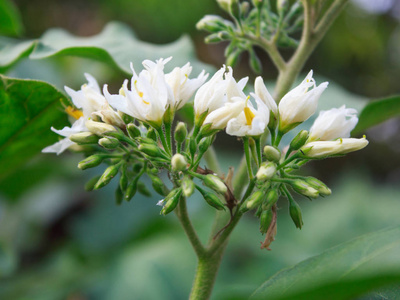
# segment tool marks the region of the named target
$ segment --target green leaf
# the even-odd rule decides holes
[[[0,73],[4,73],[20,60],[28,56],[32,51],[36,43],[35,41],[28,41],[20,42],[14,39],[7,38],[3,37],[0,37]]]
[[[19,13],[17,9],[14,4],[10,1],[6,0],[0,0],[0,34],[12,36],[20,36],[23,31],[23,27]]]
[[[6,69],[18,59],[23,58],[26,52],[30,52],[29,59],[41,59],[56,56],[76,56],[99,60],[113,66],[117,67],[127,74],[131,74],[130,61],[136,69],[142,69],[141,62],[146,59],[153,60],[173,56],[174,58],[169,67],[186,64],[189,60],[192,64],[196,73],[208,66],[197,61],[195,51],[189,36],[184,36],[175,42],[163,45],[157,45],[144,42],[137,39],[129,27],[121,23],[115,22],[111,22],[97,35],[89,37],[78,37],[73,35],[62,29],[50,29],[38,40],[32,42],[29,48],[29,42],[21,42],[21,44],[14,44],[0,50],[0,57],[5,56],[0,62],[0,68]],[[7,45],[7,40],[1,39],[0,45]],[[20,45],[24,43],[24,47]]]
[[[10,173],[17,167],[25,162],[38,153],[45,147],[57,141],[57,135],[50,130],[50,127],[60,128],[68,124],[67,115],[64,111],[60,101],[68,103],[67,98],[59,91],[49,84],[44,82],[33,80],[23,80],[10,78],[0,75],[0,180]]]
[[[268,280],[252,295],[251,299],[290,299],[303,300],[322,299],[353,299],[357,296],[389,284],[400,282],[400,225],[394,228],[388,229],[365,235],[335,247],[321,254],[308,259],[288,269],[282,271],[273,276]]]
[[[395,96],[384,99],[378,100],[373,101],[366,105],[364,109],[360,112],[359,121],[352,133],[352,135],[358,135],[362,133],[369,128],[397,116],[400,116],[400,96]]]

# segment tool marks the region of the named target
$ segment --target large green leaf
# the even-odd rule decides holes
[[[16,36],[20,35],[23,31],[23,27],[19,13],[12,1],[6,0],[0,0],[0,34]]]
[[[197,73],[200,69],[208,68],[207,66],[197,61],[195,51],[189,36],[184,36],[175,42],[163,45],[157,45],[144,42],[137,39],[129,27],[121,23],[115,22],[111,22],[97,35],[89,37],[78,37],[73,35],[62,29],[50,29],[40,38],[36,40],[28,42],[19,42],[0,39],[0,46],[5,46],[0,51],[0,69],[6,69],[17,60],[24,57],[29,52],[29,59],[41,59],[56,56],[66,55],[84,57],[99,60],[111,65],[116,66],[127,74],[131,74],[130,65],[131,61],[136,69],[140,69],[142,61],[146,59],[154,60],[163,57],[173,56],[174,60],[170,67],[178,65],[182,65],[190,61]]]
[[[379,124],[389,119],[400,115],[400,96],[394,96],[389,98],[373,101],[368,104],[361,112],[358,123],[356,127],[351,134],[358,135],[362,133],[367,129],[371,127]]]
[[[24,80],[5,77],[0,75],[0,179],[12,172],[15,168],[29,159],[38,153],[45,147],[57,141],[57,135],[50,130],[51,125],[58,128],[68,124],[67,120],[67,116],[64,112],[60,100],[69,102],[62,93],[49,84],[44,82],[33,80]]]
[[[362,236],[351,241],[335,247],[317,256],[308,259],[288,269],[282,271],[273,276],[268,280],[252,295],[252,299],[294,299],[298,300],[327,299],[351,299],[374,289],[393,283],[400,282],[400,226],[380,231]]]

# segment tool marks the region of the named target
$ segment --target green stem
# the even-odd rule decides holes
[[[166,139],[165,134],[162,128],[163,127],[159,127],[155,129],[158,134],[165,151],[170,155],[171,155],[171,149],[170,149]]]
[[[243,138],[244,147],[245,157],[246,157],[247,169],[250,180],[254,177],[251,164],[251,157],[250,152],[249,139],[246,137]]]

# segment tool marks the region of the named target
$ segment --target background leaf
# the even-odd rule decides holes
[[[17,9],[11,1],[5,0],[0,0],[0,34],[14,36],[20,36],[23,31],[23,27],[19,13]]]
[[[360,112],[359,121],[356,127],[351,134],[355,135],[359,135],[369,128],[379,124],[396,116],[400,116],[400,96],[394,96],[389,98],[373,101],[366,105],[364,109]]]
[[[252,299],[266,298],[271,299],[320,299],[322,294],[325,299],[352,299],[369,291],[391,283],[400,282],[400,262],[399,258],[400,252],[400,225],[394,228],[388,229],[365,235],[331,249],[321,254],[306,260],[288,269],[281,271],[268,280],[252,295]]]
[[[17,43],[1,50],[0,55],[4,57],[0,62],[0,68],[6,69],[18,59],[23,58],[26,51],[31,51],[29,59],[40,59],[64,55],[84,57],[98,60],[117,67],[127,74],[131,74],[130,65],[131,61],[134,67],[138,69],[142,68],[141,62],[146,59],[152,60],[174,56],[174,61],[173,65],[182,65],[190,61],[194,68],[195,74],[208,66],[197,61],[195,51],[189,36],[184,36],[172,43],[161,45],[157,45],[144,42],[137,39],[129,27],[121,23],[115,22],[110,22],[100,34],[89,37],[78,37],[73,35],[62,29],[50,29],[38,40],[31,42],[26,42]],[[7,45],[9,40],[0,40],[0,45]],[[29,43],[35,44],[35,47],[31,47]]]
[[[5,77],[0,75],[0,163],[0,179],[4,178],[7,174],[12,172],[15,168],[40,152],[45,147],[57,141],[57,135],[50,130],[50,127],[60,128],[68,124],[67,117],[61,105],[61,100],[68,102],[65,96],[59,91],[49,84],[41,81],[16,79]]]

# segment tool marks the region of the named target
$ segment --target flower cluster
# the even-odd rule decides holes
[[[344,106],[326,111],[321,111],[309,131],[302,130],[295,136],[287,147],[281,147],[280,142],[283,136],[311,117],[316,112],[319,98],[328,85],[327,81],[317,85],[311,71],[299,85],[287,93],[278,104],[268,91],[261,77],[256,77],[253,94],[244,92],[248,77],[236,82],[231,68],[223,66],[206,82],[208,75],[203,71],[195,78],[189,78],[192,68],[189,63],[168,73],[164,72],[165,64],[169,62],[170,58],[153,62],[146,59],[143,63],[144,68],[138,75],[132,67],[133,76],[130,83],[125,79],[118,94],[111,94],[106,84],[102,91],[94,78],[86,73],[87,83],[78,91],[65,87],[75,107],[67,107],[66,111],[73,121],[71,127],[66,127],[61,130],[51,129],[65,138],[57,143],[44,149],[43,152],[54,152],[59,154],[73,145],[88,156],[77,165],[81,169],[93,168],[104,162],[110,165],[102,175],[94,178],[85,186],[89,190],[101,188],[109,183],[116,175],[121,174],[116,194],[117,203],[131,199],[137,191],[145,195],[151,194],[141,179],[145,173],[151,179],[154,190],[164,197],[158,204],[162,206],[161,213],[165,215],[174,210],[184,197],[190,197],[195,190],[199,191],[207,203],[218,210],[228,208],[233,216],[255,208],[260,219],[260,230],[267,235],[262,247],[267,249],[276,232],[277,202],[281,197],[289,200],[289,212],[296,226],[301,229],[303,223],[299,206],[292,197],[292,191],[310,198],[329,195],[331,190],[316,178],[291,174],[310,160],[341,155],[364,148],[369,142],[364,138],[358,139],[350,138],[350,133],[357,123],[357,112]],[[214,142],[217,133],[224,129],[228,135],[240,137],[243,141],[249,180],[247,191],[241,202],[235,198],[235,192],[230,184],[211,170],[200,166],[201,159]],[[186,104],[193,95],[194,124],[189,134],[187,124],[182,122],[174,124],[175,113]],[[172,190],[159,178],[160,169],[166,169],[173,184]]]

